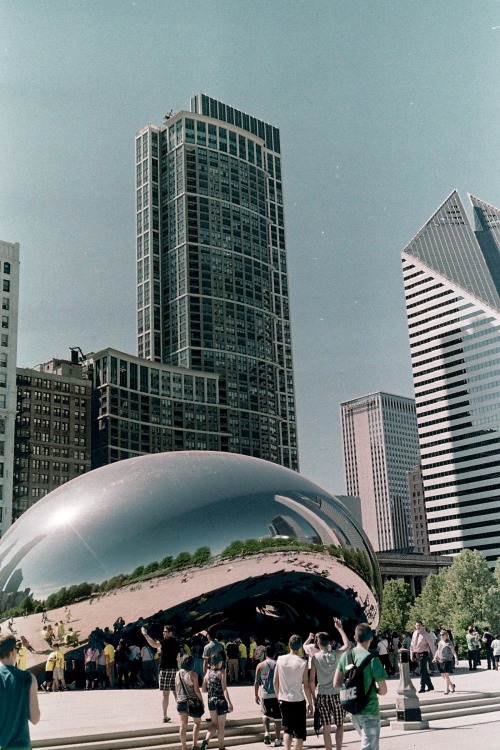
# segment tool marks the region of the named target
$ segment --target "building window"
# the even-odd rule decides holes
[[[3,291],[6,292],[10,292],[10,280],[4,279],[3,282]]]
[[[4,269],[3,269],[5,274],[10,274],[11,270],[11,264],[8,262],[4,262]]]

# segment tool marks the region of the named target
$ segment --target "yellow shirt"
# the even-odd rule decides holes
[[[249,645],[249,658],[252,659],[254,658],[254,653],[257,646],[257,644],[255,641],[251,641]]]
[[[46,662],[45,669],[46,672],[52,672],[56,664],[57,656],[57,652],[53,651],[49,656]]]
[[[61,668],[64,669],[64,656],[63,652],[59,649],[58,649],[54,652],[55,654],[55,667]]]
[[[247,648],[245,644],[244,643],[240,643],[238,647],[239,655],[240,658],[247,658]]]
[[[27,666],[27,650],[24,646],[18,649],[16,659],[16,666],[22,670],[26,670]]]
[[[106,656],[107,656],[110,663],[114,662],[115,654],[115,650],[112,644],[106,644],[104,648],[104,652]]]

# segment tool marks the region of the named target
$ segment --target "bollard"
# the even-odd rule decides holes
[[[399,649],[400,682],[397,690],[396,707],[396,720],[390,722],[391,729],[408,730],[412,730],[425,729],[429,727],[429,722],[422,719],[419,699],[410,677],[410,652],[406,649]]]

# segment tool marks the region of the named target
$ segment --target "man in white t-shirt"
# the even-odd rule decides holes
[[[297,655],[303,644],[302,638],[298,635],[292,635],[289,640],[290,653],[278,657],[276,664],[274,680],[274,689],[279,701],[282,715],[285,750],[291,750],[292,738],[295,738],[294,750],[301,750],[307,735],[306,726],[306,717],[313,715],[313,705],[312,696],[307,674],[307,661]]]

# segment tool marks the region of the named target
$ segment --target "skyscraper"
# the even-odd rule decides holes
[[[280,136],[278,128],[202,94],[191,100],[191,112],[183,111],[167,116],[162,126],[147,125],[136,136],[137,324],[139,357],[219,375],[222,401],[221,428],[223,435],[220,450],[258,456],[297,470],[298,462],[284,217]]]
[[[363,397],[341,403],[341,412],[346,494],[360,497],[363,529],[368,536],[375,550],[408,549],[412,544],[407,473],[415,464],[418,458],[418,437],[414,401],[408,398],[381,392],[377,392]]]
[[[20,251],[19,244],[0,241],[1,318],[0,351],[0,536],[8,529],[12,522],[13,482],[13,472],[17,392],[16,385],[16,367],[18,322]]]
[[[402,252],[403,270],[426,510],[431,553],[455,554],[465,547],[481,550],[492,567],[500,552],[500,218],[499,210],[471,195],[475,226],[471,226],[458,193],[454,190]]]

